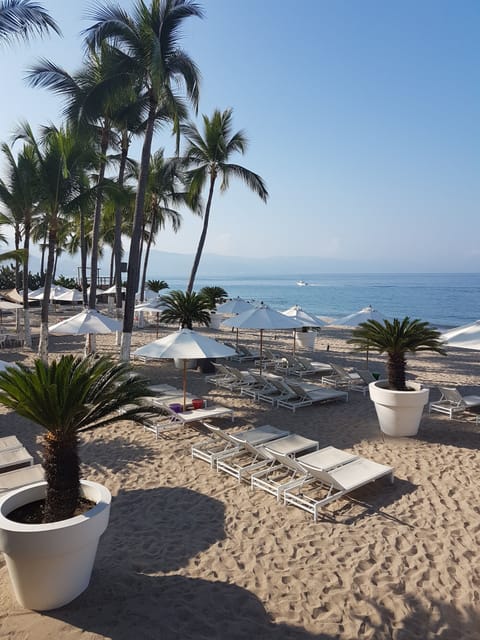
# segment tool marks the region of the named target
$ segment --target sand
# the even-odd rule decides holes
[[[453,420],[439,414],[425,415],[417,437],[395,439],[381,436],[372,403],[360,393],[351,392],[349,402],[303,408],[294,414],[206,384],[206,375],[192,370],[188,381],[189,391],[235,408],[235,423],[223,422],[226,428],[238,429],[269,423],[319,440],[320,446],[333,445],[395,467],[395,484],[382,479],[329,506],[318,523],[300,509],[278,505],[273,497],[215,472],[205,462],[190,459],[190,447],[203,437],[187,426],[158,437],[125,420],[110,428],[89,433],[82,440],[80,452],[84,477],[105,484],[113,494],[110,525],[102,538],[90,587],[77,600],[59,610],[42,613],[23,610],[13,598],[4,561],[0,560],[0,637],[17,640],[61,638],[65,640],[130,639],[331,639],[413,640],[480,639],[480,510],[478,496],[480,429],[472,417]],[[452,384],[472,393],[480,382],[477,352],[450,350],[447,358],[431,354],[409,358],[410,370],[416,378],[432,387],[431,398],[437,397],[436,384]],[[350,332],[324,328],[317,339],[315,359],[365,368],[365,356],[352,352],[345,340]],[[38,461],[41,455],[41,429],[2,409],[0,417],[1,435],[16,434]],[[181,374],[170,362],[133,364],[153,382],[181,385]],[[84,341],[80,337],[52,338],[51,352],[81,352]],[[267,347],[291,350],[291,337],[272,333],[265,336]],[[5,360],[32,361],[26,351],[6,347],[0,355]],[[133,334],[133,348],[155,338],[154,327]],[[118,351],[111,336],[97,338],[98,350],[113,354]],[[258,335],[241,332],[241,342],[255,347]],[[372,356],[370,369],[384,372],[384,359]],[[232,339],[230,331],[204,330],[210,336]]]

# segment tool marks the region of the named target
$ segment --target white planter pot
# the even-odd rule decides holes
[[[371,400],[375,403],[376,412],[382,432],[391,436],[415,436],[418,432],[424,406],[428,403],[429,395],[429,388],[423,388],[417,383],[408,382],[408,386],[413,390],[405,391],[396,391],[386,388],[388,384],[386,379],[369,383],[369,391]]]
[[[209,326],[213,329],[218,330],[220,327],[221,322],[224,320],[224,316],[222,314],[212,313],[211,312],[210,319],[210,324]]]
[[[298,346],[304,349],[312,351],[314,350],[316,335],[316,331],[311,331],[305,332],[297,331],[296,336],[296,341]]]
[[[8,519],[6,515],[18,507],[44,498],[46,493],[46,481],[18,489],[3,496],[0,500],[0,549],[4,555],[15,595],[19,603],[25,608],[42,611],[60,607],[70,602],[84,591],[89,583],[99,540],[107,526],[110,512],[111,495],[108,489],[96,483],[88,481],[81,481],[81,490],[84,497],[96,503],[95,507],[81,515],[59,522],[43,524],[21,524]]]

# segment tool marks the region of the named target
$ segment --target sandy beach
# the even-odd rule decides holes
[[[207,384],[205,374],[192,370],[188,375],[189,392],[235,409],[235,422],[220,422],[229,430],[271,424],[318,440],[321,446],[333,445],[395,468],[394,485],[383,479],[329,505],[316,525],[308,514],[294,507],[280,505],[269,495],[212,470],[207,463],[191,458],[191,446],[203,436],[191,427],[178,428],[158,438],[131,422],[120,421],[113,427],[85,434],[80,449],[84,477],[106,484],[113,496],[110,524],[101,540],[92,581],[86,592],[63,609],[42,613],[23,610],[12,596],[4,560],[0,559],[0,639],[127,640],[135,638],[156,640],[277,639],[472,640],[480,638],[480,508],[478,498],[480,430],[473,417],[453,420],[439,414],[425,414],[418,437],[393,439],[381,435],[372,402],[360,393],[351,392],[349,401],[302,408],[294,412],[253,402],[237,393]],[[432,389],[430,399],[438,397],[437,384],[457,386],[464,392],[480,392],[480,373],[477,352],[451,349],[447,357],[429,354],[409,358],[409,372]],[[319,332],[314,359],[365,368],[365,354],[353,353],[346,341],[351,332],[332,328]],[[1,435],[16,434],[38,462],[41,457],[41,429],[1,408]],[[132,364],[154,384],[165,383],[181,386],[181,372],[167,361]],[[83,352],[83,337],[51,337],[50,353]],[[285,332],[265,333],[265,346],[291,352],[293,338]],[[2,360],[31,362],[35,354],[11,346],[0,353]],[[152,325],[133,334],[132,350],[156,338]],[[118,352],[113,336],[97,337],[97,351],[114,355]],[[250,347],[259,345],[256,332],[240,332],[240,341]],[[370,354],[370,370],[384,373],[384,358]],[[203,329],[208,336],[232,340],[231,331]],[[162,325],[160,337],[172,331]]]

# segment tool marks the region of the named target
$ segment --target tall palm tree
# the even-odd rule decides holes
[[[406,354],[426,351],[430,351],[446,355],[441,338],[440,332],[430,326],[428,322],[423,322],[418,319],[410,320],[409,316],[400,320],[395,318],[391,323],[388,319],[381,322],[374,320],[369,320],[359,325],[352,331],[352,337],[348,342],[360,349],[373,349],[379,352],[387,354],[387,376],[390,389],[398,391],[406,391]]]
[[[0,200],[9,210],[14,222],[18,227],[15,234],[15,249],[19,249],[18,243],[20,239],[20,228],[23,228],[23,253],[22,260],[23,266],[22,287],[23,291],[24,339],[25,345],[31,349],[32,344],[30,326],[28,291],[29,259],[31,231],[38,204],[38,164],[33,146],[25,145],[15,158],[9,146],[3,143],[1,149],[7,161],[8,171],[7,181],[0,180]]]
[[[145,206],[145,218],[144,225],[147,242],[143,262],[143,269],[140,288],[140,300],[144,300],[146,278],[151,247],[155,241],[155,237],[161,229],[165,228],[168,221],[175,233],[180,229],[182,218],[180,213],[171,207],[175,204],[186,202],[186,192],[180,191],[181,167],[181,162],[178,158],[164,159],[163,150],[158,150],[151,158]]]
[[[88,138],[83,138],[68,128],[44,127],[40,139],[36,139],[30,126],[24,123],[19,129],[16,137],[24,140],[34,148],[39,170],[38,189],[39,211],[44,214],[48,231],[48,254],[41,314],[41,325],[38,355],[45,361],[48,357],[48,317],[50,292],[54,275],[56,250],[62,226],[62,217],[77,209],[79,197],[84,195],[85,172],[96,164],[96,155]]]
[[[190,192],[193,201],[198,198],[204,187],[208,182],[208,193],[203,220],[203,226],[186,292],[192,292],[205,242],[209,223],[212,201],[217,178],[222,180],[220,187],[221,192],[227,191],[231,177],[239,178],[266,203],[268,194],[263,178],[240,165],[228,163],[234,153],[245,153],[247,142],[244,131],[232,132],[232,110],[228,109],[222,112],[216,109],[211,119],[203,115],[203,136],[193,123],[183,126],[182,130],[187,140],[188,145],[185,154],[186,162],[195,167],[189,172]]]
[[[187,17],[202,17],[200,6],[191,0],[152,0],[149,6],[142,0],[136,0],[131,16],[119,7],[105,5],[93,10],[90,16],[95,23],[85,31],[87,44],[94,49],[106,42],[118,49],[117,77],[124,77],[126,85],[139,87],[139,97],[143,98],[146,116],[146,123],[141,158],[129,259],[121,353],[121,359],[129,360],[134,316],[135,295],[139,284],[140,268],[140,253],[149,167],[154,129],[158,121],[173,121],[177,123],[185,116],[185,108],[175,90],[182,84],[188,97],[196,107],[198,100],[199,73],[194,62],[179,46],[180,30]]]
[[[61,33],[57,24],[45,9],[38,3],[31,0],[4,0],[0,5],[0,41],[10,39],[27,39],[32,35],[38,35],[42,36],[46,34],[51,30],[60,35]]]

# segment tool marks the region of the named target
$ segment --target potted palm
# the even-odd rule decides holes
[[[218,330],[223,319],[223,315],[216,313],[216,306],[225,302],[228,294],[221,286],[207,286],[200,289],[199,295],[207,299],[210,312],[210,327],[214,329]]]
[[[160,316],[160,320],[168,324],[177,324],[181,328],[193,329],[193,322],[205,326],[209,326],[210,322],[210,302],[208,298],[200,294],[193,292],[184,292],[176,289],[169,294],[162,296],[162,301],[165,307]],[[182,359],[175,359],[175,366],[181,369],[185,367]],[[187,368],[194,368],[198,365],[196,360],[187,361]]]
[[[15,490],[0,498],[0,549],[4,553],[14,592],[20,604],[29,609],[47,610],[67,604],[85,590],[89,583],[99,539],[108,525],[111,497],[107,488],[99,484],[81,479],[78,451],[79,434],[117,422],[121,410],[123,419],[138,420],[159,411],[141,402],[150,393],[145,379],[132,374],[128,363],[115,364],[107,358],[92,355],[84,359],[65,356],[48,364],[38,359],[32,370],[20,364],[0,373],[0,403],[44,428],[44,461],[45,481]],[[26,513],[19,517],[19,510]]]
[[[428,351],[446,355],[440,336],[441,334],[426,322],[406,317],[401,320],[397,319],[383,321],[369,320],[361,324],[353,330],[352,337],[348,342],[360,349],[371,349],[387,354],[387,380],[381,380],[369,383],[370,399],[374,402],[381,429],[384,433],[394,436],[412,436],[417,434],[424,406],[428,403],[429,390],[414,382],[406,382],[406,354]]]

